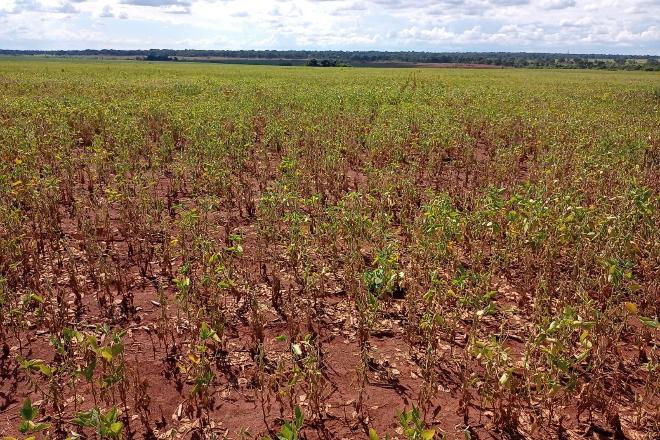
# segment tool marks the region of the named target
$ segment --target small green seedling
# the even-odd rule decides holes
[[[80,427],[95,428],[100,436],[101,438],[118,439],[122,439],[123,423],[118,420],[118,410],[114,407],[104,413],[98,408],[93,408],[92,410],[80,413],[73,419],[72,423]]]
[[[35,423],[35,419],[38,417],[39,413],[38,407],[32,405],[30,397],[26,398],[20,411],[21,423],[19,426],[19,431],[24,434],[33,434],[47,429],[50,425],[46,423]]]
[[[433,440],[436,436],[436,429],[427,429],[424,422],[420,417],[420,412],[415,406],[410,410],[401,412],[398,415],[400,425],[407,440]]]
[[[299,406],[295,406],[294,412],[295,416],[294,420],[285,422],[280,431],[277,435],[277,440],[299,440],[299,433],[303,425],[304,421],[304,417],[302,412]]]

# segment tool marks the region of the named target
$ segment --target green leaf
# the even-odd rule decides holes
[[[642,323],[646,326],[651,328],[656,329],[660,327],[660,323],[657,318],[643,317],[639,316]]]
[[[116,407],[112,407],[102,418],[106,423],[112,423],[116,421],[117,419],[117,409]]]
[[[101,356],[108,362],[112,362],[114,355],[113,357],[112,350],[108,347],[103,347],[100,351]]]
[[[210,338],[213,332],[213,330],[212,330],[207,322],[202,322],[200,326],[200,338],[203,342],[204,341]]]
[[[295,416],[295,424],[297,429],[301,428],[304,422],[304,417],[300,407],[296,405],[294,410]]]
[[[30,421],[26,421],[28,420],[24,421],[19,425],[18,431],[22,433],[26,433],[30,431],[31,425]]]
[[[379,440],[379,437],[377,433],[374,428],[369,428],[369,440]]]
[[[41,296],[33,293],[31,294],[30,295],[30,299],[34,301],[39,303],[43,303],[44,302],[44,298]]]
[[[293,440],[294,438],[294,433],[292,429],[288,423],[286,423],[281,429],[279,433],[277,434],[278,440]]]
[[[575,355],[576,359],[576,363],[580,363],[585,360],[588,356],[590,352],[589,350],[585,350]]]
[[[31,427],[32,432],[37,432],[42,431],[50,427],[50,424],[48,423],[40,423],[36,424],[33,424],[32,429]]]
[[[100,414],[99,409],[95,408],[89,411],[79,413],[72,421],[73,424],[84,427],[99,427],[100,423]]]
[[[32,406],[30,397],[26,398],[22,407],[20,411],[21,418],[25,421],[31,421],[36,417],[38,413],[38,409]]]
[[[116,435],[117,435],[122,431],[123,427],[123,423],[119,421],[112,423],[110,427],[110,432]]]
[[[37,366],[39,370],[44,376],[51,377],[55,371],[56,369],[46,364],[40,364]]]
[[[21,362],[21,366],[26,369],[39,371],[43,375],[48,377],[52,376],[56,369],[46,364],[43,360],[39,359],[35,359],[33,360],[28,360]]]
[[[113,357],[117,357],[119,355],[123,352],[123,344],[121,343],[116,343],[111,346],[111,355],[112,353]]]
[[[82,369],[82,373],[85,378],[88,382],[91,382],[97,363],[96,357],[92,357],[86,367]]]
[[[94,350],[98,349],[98,342],[97,338],[93,335],[87,335],[86,343]]]

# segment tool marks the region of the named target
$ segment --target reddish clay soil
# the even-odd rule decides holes
[[[221,438],[259,438],[277,433],[282,421],[291,419],[294,404],[306,411],[305,439],[365,439],[370,426],[395,438],[403,438],[395,414],[418,403],[422,382],[422,353],[412,349],[405,330],[406,298],[392,300],[386,304],[370,337],[369,381],[364,392],[365,417],[360,420],[354,406],[358,397],[357,368],[360,362],[353,300],[341,288],[342,273],[329,273],[314,306],[308,295],[300,299],[284,320],[273,306],[274,274],[280,279],[283,295],[295,294],[295,282],[287,277],[286,264],[279,256],[284,249],[271,248],[280,267],[268,266],[263,277],[258,256],[250,254],[256,241],[255,225],[245,219],[233,229],[245,238],[244,277],[251,282],[250,289],[257,299],[264,322],[265,371],[273,371],[278,361],[291,363],[290,341],[278,341],[277,336],[314,334],[319,339],[322,352],[320,368],[323,379],[319,397],[321,420],[309,417],[312,398],[297,386],[291,396],[275,392],[263,383],[253,355],[254,334],[245,297],[230,299],[224,340],[225,356],[219,360],[211,395],[210,427]],[[125,329],[125,378],[129,383],[125,407],[118,405],[125,417],[127,438],[200,438],[198,414],[190,398],[193,385],[177,368],[177,362],[188,353],[184,336],[195,332],[185,327],[197,325],[181,315],[170,280],[161,274],[160,261],[152,261],[148,277],[144,277],[136,264],[130,261],[127,243],[116,218],[110,220],[110,230],[97,231],[96,242],[113,255],[123,274],[122,289],[131,293],[134,300],[127,313],[121,311],[121,304],[108,304],[115,312],[108,314],[96,301],[94,283],[83,273],[78,273],[78,282],[83,292],[83,316],[68,316],[69,325],[84,329],[105,324]],[[440,341],[436,368],[437,386],[429,408],[425,408],[426,422],[451,439],[465,439],[467,425],[472,438],[622,438],[645,438],[646,433],[633,429],[632,390],[642,386],[641,377],[629,382],[632,389],[620,390],[615,377],[610,378],[613,392],[609,408],[616,408],[617,420],[608,420],[603,411],[586,414],[570,402],[558,410],[561,425],[555,422],[551,428],[538,428],[535,419],[549,414],[535,414],[532,409],[522,410],[520,432],[499,432],[494,423],[492,409],[478,405],[476,384],[467,396],[460,391],[465,375],[460,362],[466,342],[465,332],[460,327],[453,340]],[[20,406],[27,395],[37,404],[43,399],[25,371],[18,366],[17,357],[54,361],[55,354],[43,325],[10,333],[9,343],[0,357],[0,434],[17,435]],[[93,407],[95,399],[90,386],[81,380],[64,398],[63,420],[67,429],[78,429],[68,423],[75,412]],[[70,256],[82,262],[82,234],[71,219],[63,218],[63,243],[75,252]],[[505,280],[498,280],[498,306],[521,303],[525,292]],[[438,183],[476,186],[477,175],[468,176],[460,169],[448,166]],[[361,172],[349,170],[343,178],[347,188],[362,188],[369,183]],[[59,278],[48,274],[55,288],[65,291],[66,301],[74,302],[67,273]],[[623,371],[635,362],[639,352],[620,346]],[[219,236],[227,235],[224,212],[215,219]],[[472,160],[480,164],[493,157],[481,147]],[[521,351],[523,336],[506,342],[514,354]],[[166,343],[157,330],[169,324],[172,338]],[[522,315],[515,324],[525,336],[528,323]],[[163,177],[160,184],[162,197],[167,197],[170,182]],[[489,326],[495,334],[499,324],[493,319]],[[160,294],[154,286],[170,286]],[[529,171],[521,164],[521,178]],[[97,396],[99,406],[109,406]],[[130,239],[136,247],[140,237]]]
[[[325,381],[321,399],[323,419],[310,421],[303,430],[307,439],[350,439],[367,438],[368,426],[395,435],[398,431],[396,412],[416,404],[422,382],[421,353],[411,352],[402,323],[405,318],[405,300],[392,300],[370,339],[372,359],[364,396],[367,417],[360,421],[354,409],[357,395],[356,367],[359,363],[359,351],[351,299],[339,289],[332,276],[328,276],[328,290],[319,303],[319,320],[315,322],[293,319],[285,322],[272,307],[265,308],[265,346],[268,360],[290,356],[289,343],[277,341],[276,336],[291,332],[290,325],[297,334],[312,332],[319,335],[323,354],[322,364]],[[115,323],[128,332],[124,339],[128,379],[142,385],[144,389],[129,391],[128,408],[120,408],[131,414],[128,433],[130,438],[167,438],[177,430],[176,438],[201,438],[195,429],[194,409],[188,408],[192,386],[166,362],[168,355],[155,330],[161,323],[161,315],[176,316],[177,308],[172,290],[166,294],[169,305],[160,304],[161,298],[154,287],[144,281],[133,266],[127,275],[127,284],[134,294],[134,310],[129,319]],[[308,397],[299,390],[294,396],[264,396],[257,388],[258,374],[251,352],[252,328],[235,317],[225,332],[227,358],[214,383],[212,420],[216,432],[232,438],[254,438],[275,433],[283,419],[291,419],[291,401],[305,409],[310,403]],[[474,438],[500,438],[508,436],[494,429],[491,410],[478,406],[476,398],[469,401],[466,420],[461,409],[463,399],[460,388],[462,373],[457,361],[466,341],[459,332],[454,341],[441,342],[437,392],[427,413],[427,422],[450,438],[465,438],[461,428],[469,424]],[[0,388],[0,433],[14,436],[20,421],[18,412],[24,398],[29,395],[38,403],[41,394],[32,392],[27,376],[14,361],[17,355],[30,359],[52,360],[55,356],[47,335],[36,328],[29,332],[22,332],[22,347],[12,346],[0,365],[2,376]],[[568,404],[563,410],[564,438],[611,438],[615,433],[606,419],[597,414],[577,420],[577,409]],[[632,417],[629,393],[614,397],[619,410],[623,432],[630,438],[643,438],[642,434],[628,429],[627,423]],[[86,315],[76,323],[81,326],[108,323],[91,294],[84,297]],[[69,417],[78,410],[92,407],[93,398],[87,386],[77,389],[79,405],[69,396],[65,410]],[[265,283],[255,286],[261,304],[271,305],[271,287]],[[501,288],[503,304],[516,302],[520,294],[503,284]],[[148,428],[140,420],[133,409],[138,398],[143,400]],[[538,431],[533,433],[530,426],[529,436],[535,438],[553,438],[557,433]],[[632,351],[624,354],[623,364],[638,354]],[[510,348],[515,351],[523,344],[510,339]],[[248,226],[243,228],[244,236],[250,237]],[[497,323],[493,322],[493,331],[497,331]],[[241,310],[238,303],[233,310]],[[122,242],[114,244],[121,249]]]

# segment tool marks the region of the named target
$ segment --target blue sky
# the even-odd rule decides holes
[[[0,0],[0,49],[70,49],[103,48],[143,49],[154,48],[243,49],[423,50],[428,51],[524,51],[588,53],[660,54],[660,0],[309,0]]]

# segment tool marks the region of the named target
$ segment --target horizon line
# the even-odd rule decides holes
[[[187,48],[183,49],[165,48],[145,48],[137,49],[107,48],[97,49],[93,48],[77,49],[43,49],[39,48],[31,49],[17,49],[0,47],[0,52],[22,52],[26,53],[33,52],[49,53],[66,52],[95,52],[112,51],[135,52],[164,51],[171,51],[175,52],[186,51],[223,52],[304,52],[368,53],[372,52],[381,53],[389,53],[393,54],[402,53],[437,54],[519,54],[548,55],[562,55],[575,56],[598,55],[624,57],[660,57],[660,54],[653,54],[649,53],[643,54],[618,53],[608,52],[563,52],[551,51],[547,52],[539,51],[513,51],[491,50],[449,51],[407,50],[385,49],[381,50],[375,49],[362,49],[358,50],[350,49],[209,49]]]

